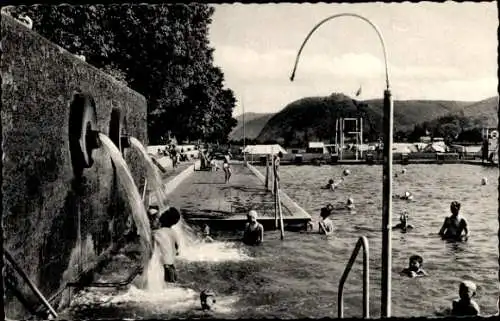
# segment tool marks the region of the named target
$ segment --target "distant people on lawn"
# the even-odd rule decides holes
[[[224,156],[223,164],[223,168],[225,177],[225,183],[228,183],[232,173],[230,165],[230,161],[231,155],[229,151],[227,151],[227,152]]]
[[[445,218],[444,222],[439,232],[439,234],[443,239],[455,241],[466,241],[469,235],[469,231],[467,222],[464,218],[459,215],[461,204],[457,201],[453,201],[450,206],[451,216]]]
[[[249,245],[260,245],[263,241],[264,233],[264,229],[262,225],[257,220],[258,215],[255,210],[251,210],[247,215],[248,222],[246,223],[244,232],[243,239],[244,244]]]

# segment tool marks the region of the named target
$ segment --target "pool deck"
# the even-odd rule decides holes
[[[236,230],[243,229],[248,211],[254,208],[259,214],[259,221],[266,230],[274,229],[275,225],[273,195],[266,189],[262,180],[263,175],[259,173],[251,166],[246,166],[241,162],[232,162],[231,167],[233,171],[230,182],[225,185],[224,180],[224,174],[222,170],[214,171],[200,171],[192,169],[191,174],[184,178],[168,195],[168,202],[174,206],[180,208],[183,217],[188,221],[197,225],[208,224],[211,228],[221,230]],[[282,208],[284,227],[295,226],[305,227],[312,217],[285,194],[281,191]]]
[[[450,159],[439,160],[433,159],[410,159],[403,165],[420,164],[440,164],[444,165],[451,164],[457,164],[476,165],[488,167],[498,167],[499,165],[495,163],[485,162],[480,161],[482,160],[472,160]],[[361,160],[350,159],[346,160],[339,160],[335,162],[324,162],[321,164],[328,165],[382,165],[384,160],[373,160],[373,163],[369,164],[365,159]],[[299,163],[292,161],[285,161],[281,160],[280,165],[286,166],[291,165],[297,166],[304,165],[313,165],[320,166],[316,162],[316,164],[311,161],[303,161]],[[394,159],[392,164],[403,164],[402,160],[398,159]],[[253,161],[252,164],[255,165],[264,165],[259,161]]]

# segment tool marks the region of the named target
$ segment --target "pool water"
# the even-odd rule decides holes
[[[370,316],[380,317],[382,178],[382,166],[338,166],[281,166],[282,187],[286,193],[313,216],[313,221],[318,222],[320,208],[327,203],[344,203],[348,196],[353,198],[356,206],[355,212],[335,211],[332,219],[336,228],[335,235],[329,238],[315,233],[286,232],[284,241],[280,240],[279,231],[266,231],[264,245],[259,247],[247,247],[237,242],[229,241],[213,252],[213,256],[227,257],[227,260],[180,260],[177,265],[180,282],[174,287],[168,287],[154,293],[133,288],[126,293],[111,293],[107,299],[92,300],[97,290],[81,295],[68,313],[71,318],[85,317],[156,318],[188,317],[251,318],[273,317],[288,318],[337,316],[337,290],[342,273],[355,245],[357,238],[364,235],[370,240]],[[414,194],[414,200],[410,202],[395,199],[393,203],[393,225],[397,224],[402,210],[409,210],[409,223],[416,227],[408,233],[393,232],[392,316],[432,316],[447,309],[458,295],[458,283],[464,278],[474,281],[478,286],[477,301],[483,314],[495,314],[498,295],[498,222],[497,217],[498,191],[498,169],[469,165],[408,165],[406,174],[401,174],[402,166],[394,165],[394,172],[398,174],[393,183],[393,194],[401,194],[408,190]],[[471,235],[468,242],[459,244],[442,241],[437,234],[453,200],[462,202],[461,212],[468,221]],[[360,255],[345,285],[344,299],[345,317],[360,317],[362,313],[362,263]],[[420,254],[424,259],[424,267],[430,276],[424,278],[412,279],[400,276],[399,272],[406,267],[411,254]],[[199,292],[206,288],[214,289],[217,296],[217,310],[209,313],[199,311]],[[319,189],[331,178],[339,178],[346,167],[352,172],[336,191]],[[487,177],[489,184],[481,187],[481,177]],[[221,240],[232,240],[238,235],[225,235]],[[225,251],[240,254],[236,255],[220,255]]]

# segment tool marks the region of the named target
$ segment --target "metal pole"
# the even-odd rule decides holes
[[[269,177],[270,179],[269,174],[269,155],[270,154],[266,155],[266,171],[265,186],[266,190],[269,190]]]
[[[381,313],[382,317],[390,317],[391,313],[391,231],[392,197],[392,143],[393,121],[393,104],[391,96],[389,78],[388,57],[383,37],[377,26],[368,19],[357,14],[349,13],[342,13],[327,17],[314,26],[306,37],[299,50],[290,79],[293,82],[300,57],[300,56],[305,45],[314,32],[323,24],[335,18],[348,16],[363,20],[371,26],[377,34],[381,44],[384,58],[385,72],[386,89],[384,93],[384,128],[385,135],[383,180],[384,184],[383,191],[383,241],[382,259],[383,263],[382,270],[382,304]]]
[[[365,144],[364,143],[363,136],[363,118],[360,118],[360,124],[361,122],[360,129],[361,145]],[[361,149],[360,154],[362,160],[363,158],[363,152]]]
[[[335,151],[338,157],[339,150],[338,152],[338,150],[337,132],[338,130],[338,119],[337,117],[335,124]]]
[[[16,263],[13,257],[8,250],[4,248],[4,255],[14,268],[28,285],[31,289],[42,302],[45,306],[56,319],[58,316],[55,310],[39,290],[36,286],[30,279],[23,269]]]
[[[382,279],[381,312],[382,317],[391,317],[391,279],[392,257],[392,243],[391,241],[392,233],[392,165],[393,161],[392,156],[393,127],[393,103],[390,90],[384,90],[384,155],[383,178],[383,195],[382,242]]]
[[[242,148],[245,148],[246,144],[246,131],[245,116],[244,103],[242,98],[242,109],[243,113],[242,117],[243,121],[243,143],[244,147]],[[246,160],[245,153],[244,155],[244,160]]]
[[[280,223],[280,230],[281,240],[284,240],[284,225],[282,213],[281,199],[280,196],[280,185],[278,181],[277,182],[277,191],[276,193],[278,210]]]
[[[356,161],[358,160],[359,144],[359,127],[358,120],[356,117],[355,121],[356,131]]]
[[[142,201],[144,202],[146,194],[147,186],[147,184],[148,182],[146,178],[145,181],[142,197]]]

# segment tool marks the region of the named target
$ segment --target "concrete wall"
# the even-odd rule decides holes
[[[11,252],[16,260],[46,297],[50,297],[68,281],[76,278],[81,271],[93,264],[97,257],[119,241],[125,229],[125,222],[130,210],[117,182],[115,172],[109,157],[102,148],[93,151],[94,163],[92,167],[84,170],[81,178],[76,179],[73,172],[68,139],[69,131],[68,124],[70,107],[75,91],[86,92],[95,99],[98,131],[109,135],[111,112],[116,108],[120,113],[123,132],[147,144],[147,108],[145,98],[61,48],[20,24],[10,17],[2,14],[1,31],[2,57],[1,61],[2,89],[2,160],[3,164],[2,175],[4,247]],[[137,185],[142,185],[145,170],[137,152],[126,150],[124,157],[130,168]],[[26,311],[8,290],[5,299],[6,315],[11,318],[21,318],[26,316]],[[19,278],[11,280],[29,300],[36,302],[32,293]],[[6,269],[7,276],[11,277],[10,270]],[[55,304],[61,304],[59,297]]]

